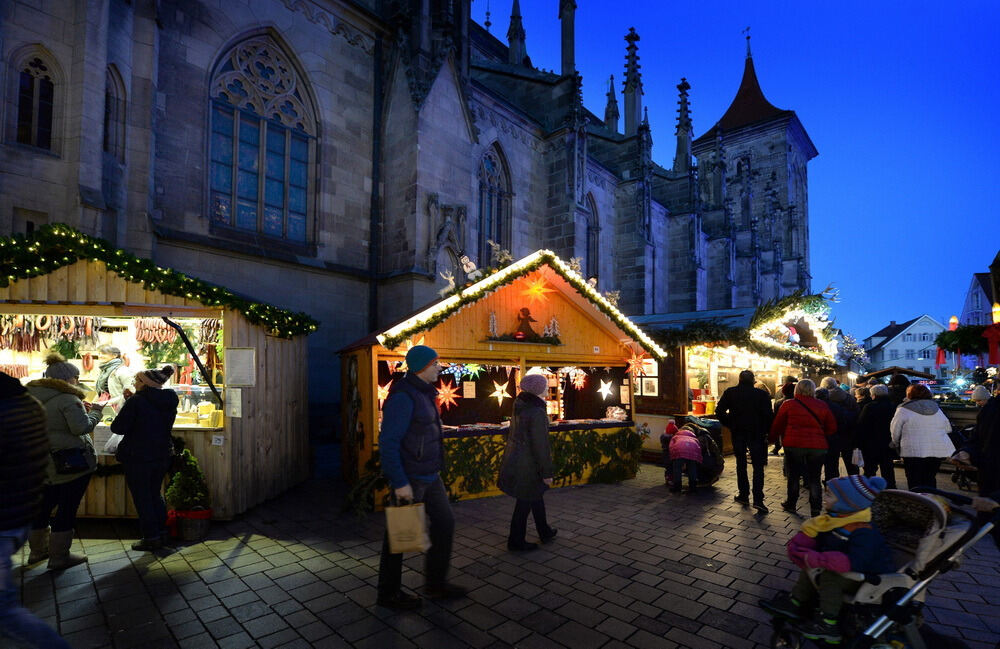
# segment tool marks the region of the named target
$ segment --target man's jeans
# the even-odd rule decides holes
[[[29,532],[29,525],[19,529],[0,531],[0,639],[9,638],[23,645],[45,649],[72,649],[53,629],[20,605],[20,597],[14,578],[12,555],[24,545]]]
[[[428,483],[410,480],[414,495],[414,502],[423,502],[429,523],[430,548],[426,553],[425,581],[428,586],[439,586],[445,584],[450,562],[454,530],[454,518],[443,482],[439,476],[434,482]],[[384,537],[380,562],[378,582],[378,592],[380,597],[392,597],[400,590],[403,554],[390,554],[387,532]]]
[[[747,453],[749,449],[753,473],[753,485],[752,492],[754,505],[764,503],[764,466],[767,461],[767,439],[760,434],[754,435],[747,435],[733,431],[732,438],[732,444],[736,466],[738,496],[747,497],[751,489],[747,473]]]

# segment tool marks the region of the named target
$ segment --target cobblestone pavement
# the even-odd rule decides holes
[[[232,522],[215,522],[208,540],[156,556],[127,549],[136,535],[133,521],[81,521],[78,530],[90,562],[55,575],[39,567],[20,571],[26,605],[56,626],[75,648],[328,647],[570,647],[574,649],[629,647],[751,648],[768,646],[771,628],[756,601],[790,587],[797,573],[785,557],[784,544],[800,521],[779,509],[782,481],[779,462],[772,460],[766,474],[770,514],[762,517],[732,501],[734,481],[731,468],[718,484],[693,496],[667,493],[660,468],[644,464],[638,478],[618,485],[595,485],[558,489],[545,496],[551,521],[560,533],[554,543],[528,554],[509,554],[504,545],[512,501],[505,496],[455,503],[457,526],[452,578],[472,591],[467,599],[443,603],[426,602],[421,612],[397,614],[373,605],[383,518],[375,513],[361,521],[339,512],[344,487],[330,481],[312,481]],[[1000,636],[1000,555],[990,539],[983,539],[957,570],[937,579],[927,600],[926,620],[948,635],[963,637],[973,649],[993,649]],[[404,583],[413,588],[422,585],[420,556],[405,560]]]

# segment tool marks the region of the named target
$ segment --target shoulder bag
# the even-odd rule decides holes
[[[54,464],[56,473],[61,475],[78,473],[90,469],[85,449],[78,447],[74,447],[50,452]]]

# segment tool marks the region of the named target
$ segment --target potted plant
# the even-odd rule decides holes
[[[197,460],[188,449],[184,449],[180,458],[180,469],[174,474],[166,491],[166,500],[171,509],[168,513],[168,523],[173,535],[187,541],[197,541],[206,537],[212,514],[207,482]]]

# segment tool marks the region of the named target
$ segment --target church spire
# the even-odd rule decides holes
[[[507,33],[508,43],[508,63],[515,65],[523,65],[527,56],[526,47],[526,34],[523,26],[519,0],[513,0],[512,9],[509,28]]]
[[[628,43],[627,48],[624,93],[625,97],[625,136],[635,135],[641,120],[642,112],[642,98],[643,92],[636,45],[640,38],[633,27],[630,27],[629,32],[624,38]]]
[[[561,54],[562,76],[572,75],[576,72],[575,61],[575,13],[577,5],[575,0],[559,0],[559,18],[561,22]]]
[[[618,129],[618,123],[620,115],[614,87],[614,78],[611,74],[608,84],[607,101],[604,118],[604,123],[606,128],[611,131],[617,133]]]
[[[676,153],[673,165],[674,174],[685,174],[689,171],[691,156],[691,144],[693,137],[688,98],[688,91],[691,87],[683,77],[677,87],[679,93],[677,127],[676,131],[677,143]]]

